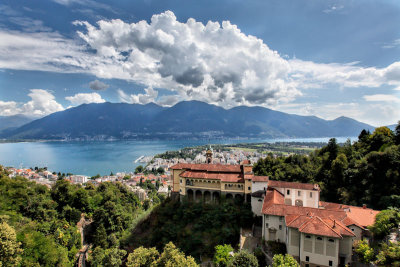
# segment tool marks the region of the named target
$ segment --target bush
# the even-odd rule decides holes
[[[374,250],[373,250],[365,240],[360,240],[355,243],[355,251],[359,257],[360,261],[364,263],[371,263],[375,258]]]

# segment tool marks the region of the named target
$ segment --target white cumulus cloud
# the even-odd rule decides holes
[[[154,90],[153,88],[149,87],[150,88],[145,88],[145,93],[143,94],[126,94],[123,90],[119,89],[117,91],[121,102],[135,104],[147,104],[153,102],[154,102],[158,95],[158,91]]]
[[[65,97],[65,99],[71,102],[71,104],[77,106],[77,105],[93,103],[103,103],[106,101],[97,93],[79,93],[72,96]]]
[[[292,102],[310,88],[319,88],[323,90],[331,85],[344,88],[393,86],[400,89],[400,61],[394,62],[386,67],[362,66],[358,62],[345,64],[337,63],[318,63],[296,59],[288,59],[272,49],[259,38],[244,33],[235,25],[227,21],[201,23],[192,18],[184,22],[178,21],[173,12],[167,11],[152,16],[150,21],[140,21],[133,23],[127,23],[121,20],[99,20],[95,25],[85,21],[73,22],[79,29],[80,40],[69,39],[56,33],[48,32],[28,33],[0,30],[0,68],[65,72],[75,72],[92,74],[101,79],[109,79],[113,78],[131,81],[148,88],[144,94],[132,95],[119,90],[119,96],[122,101],[132,103],[146,103],[154,101],[164,105],[170,105],[179,100],[198,100],[226,107],[242,105],[254,105],[279,107]],[[173,92],[167,96],[160,96],[154,88],[161,88]],[[68,4],[75,2],[70,0],[56,0],[61,3]],[[332,8],[338,10],[340,6]]]
[[[31,100],[25,103],[20,103],[12,101],[4,102],[6,101],[0,101],[0,115],[7,116],[19,114],[23,114],[29,116],[41,117],[55,112],[64,110],[63,106],[56,101],[54,95],[50,92],[46,90],[40,89],[31,89],[28,95],[31,99]]]
[[[375,94],[373,95],[364,95],[363,97],[366,101],[373,102],[395,102],[400,103],[400,98],[397,97],[393,95],[381,94]]]

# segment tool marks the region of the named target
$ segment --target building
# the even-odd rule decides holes
[[[351,262],[352,250],[352,246],[355,240],[358,240],[368,235],[367,227],[374,223],[375,217],[378,212],[364,207],[357,207],[319,201],[319,187],[309,184],[281,182],[270,181],[263,201],[262,212],[262,234],[265,240],[282,242],[286,244],[287,252],[296,258],[302,266],[308,267],[313,266],[344,266]]]
[[[251,202],[252,212],[262,220],[262,236],[264,240],[281,242],[285,244],[288,252],[304,267],[343,266],[351,262],[353,241],[369,237],[368,226],[372,225],[378,212],[365,207],[357,207],[320,201],[320,189],[318,184],[309,184],[292,182],[274,181],[265,176],[254,176],[252,166],[246,159],[241,165],[199,164],[179,163],[171,167],[172,171],[173,194],[179,195],[181,199],[185,197],[190,201],[217,202],[222,195],[229,199],[243,199]],[[208,162],[212,162],[211,156],[208,149],[206,157]]]
[[[87,183],[87,182],[90,177],[82,175],[72,175],[68,177],[69,180],[74,183],[84,184]]]
[[[261,189],[267,187],[268,180],[268,176],[254,176],[252,170],[252,166],[249,161],[245,161],[240,165],[201,164],[179,163],[171,167],[172,173],[173,186],[172,193],[180,196],[180,198],[187,197],[189,201],[198,201],[203,200],[206,202],[214,202],[219,200],[221,196],[231,199],[239,199],[247,201],[251,201],[251,193],[254,191],[253,188]],[[211,162],[209,155],[207,155],[209,162]]]

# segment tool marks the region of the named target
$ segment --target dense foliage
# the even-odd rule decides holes
[[[234,254],[233,257],[228,264],[229,267],[259,267],[258,261],[256,257],[251,253],[245,250],[240,250],[240,251]]]
[[[223,202],[219,205],[209,205],[200,203],[176,202],[168,199],[155,208],[150,216],[138,225],[126,241],[126,245],[132,247],[155,247],[158,249],[162,249],[164,245],[171,241],[179,247],[184,253],[189,254],[198,259],[202,256],[207,256],[211,258],[214,254],[214,249],[217,244],[227,244],[236,245],[239,239],[239,235],[240,227],[252,225],[253,216],[249,205],[238,205],[228,202]]]
[[[400,223],[400,213],[398,209],[387,209],[389,210],[384,210],[377,214],[374,225],[370,226],[369,228],[373,234],[375,239],[382,239],[386,237],[392,230],[396,230],[398,227]]]
[[[360,134],[358,140],[352,144],[348,141],[340,147],[334,138],[325,146],[306,156],[298,155],[292,155],[288,157],[279,157],[275,158],[271,155],[264,159],[260,159],[254,167],[256,175],[267,175],[276,180],[295,181],[310,183],[318,183],[321,188],[321,200],[356,205],[366,204],[372,208],[381,209],[391,206],[400,207],[400,123],[394,133],[386,127],[376,128],[372,134],[364,129]]]
[[[15,230],[11,227],[5,222],[1,222],[0,225],[0,266],[17,266],[21,259],[19,255],[22,251],[20,248],[20,243],[16,239],[16,235]]]
[[[233,249],[231,245],[223,244],[225,245],[217,245],[215,248],[215,252],[213,260],[215,266],[219,267],[223,267],[227,266],[231,259],[233,255]]]
[[[97,187],[89,185],[84,188],[71,184],[65,180],[58,180],[51,190],[45,186],[37,184],[21,177],[9,178],[0,165],[0,222],[5,223],[14,229],[16,233],[16,239],[22,250],[20,261],[21,266],[73,266],[76,258],[76,254],[81,247],[81,236],[76,224],[81,218],[81,214],[85,214],[87,218],[93,220],[92,227],[93,231],[88,233],[88,241],[93,243],[95,247],[99,247],[97,252],[110,248],[110,251],[103,251],[105,256],[122,253],[114,250],[119,246],[119,240],[125,231],[129,229],[136,217],[142,213],[141,205],[137,197],[122,184],[103,183]]]
[[[129,254],[126,265],[128,267],[196,267],[198,266],[194,259],[190,256],[186,257],[184,253],[179,250],[172,242],[167,243],[165,246],[163,251],[160,255],[156,248],[149,248],[139,247]]]
[[[275,254],[273,258],[273,260],[272,267],[298,267],[300,266],[296,260],[291,255],[287,254],[284,255],[280,254]]]

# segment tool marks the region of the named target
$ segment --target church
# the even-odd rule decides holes
[[[212,164],[212,150],[207,150],[206,155],[207,164],[195,164],[179,163],[171,167],[173,186],[172,192],[182,199],[186,197],[189,201],[203,201],[207,203],[218,203],[221,198],[232,199],[240,201],[250,202],[254,215],[262,218],[262,236],[264,241],[276,241],[285,243],[287,251],[304,267],[343,266],[351,262],[352,248],[354,241],[362,239],[368,239],[370,235],[367,227],[373,224],[378,211],[370,209],[365,206],[358,207],[320,201],[320,189],[318,184],[312,184],[269,180],[268,176],[256,176],[253,172],[252,164],[246,160],[238,165],[228,165]]]

